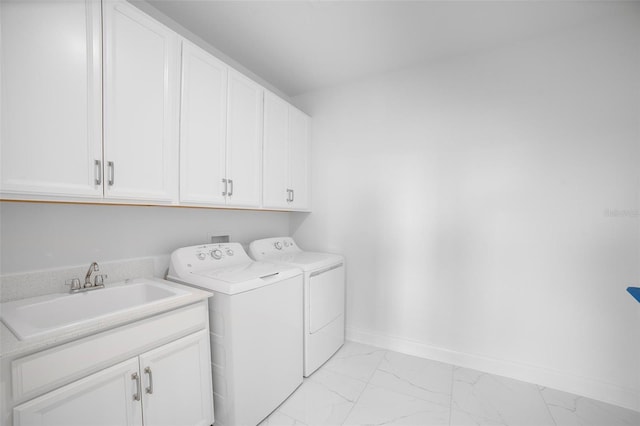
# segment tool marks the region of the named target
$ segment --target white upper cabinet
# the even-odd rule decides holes
[[[177,199],[178,121],[177,99],[179,80],[179,38],[175,33],[125,1],[105,1],[103,10],[104,30],[104,124],[104,150],[105,196],[109,198],[147,200],[169,202]]]
[[[273,208],[289,208],[289,201],[290,197],[289,186],[289,105],[284,101],[270,93],[266,93],[264,103],[264,154],[263,206]]]
[[[180,131],[180,202],[224,205],[226,201],[225,191],[226,177],[226,128],[227,106],[227,66],[203,50],[183,40],[182,57],[182,85]]]
[[[309,170],[309,117],[292,106],[271,93],[266,93],[265,97],[264,126],[264,146],[263,207],[299,210],[306,210],[310,208]]]
[[[309,117],[274,95],[265,95],[264,88],[177,34],[125,0],[17,1],[0,1],[0,199],[95,201],[123,203],[167,204],[308,210],[310,205],[309,186]]]
[[[263,88],[254,82],[231,69],[229,75],[228,93],[227,146],[227,179],[228,187],[227,191],[228,203],[235,206],[256,207],[260,206],[261,185],[263,105]]]
[[[310,117],[295,108],[290,107],[289,122],[289,149],[290,173],[290,190],[291,188],[290,205],[293,210],[306,210],[310,209],[310,166],[309,162],[310,156]]]
[[[103,197],[99,174],[102,159],[101,94],[102,89],[101,32],[100,0],[69,2],[20,1],[12,2],[0,2],[0,48],[1,80],[0,190],[5,194],[19,194],[85,197]]]
[[[202,49],[184,40],[182,55],[182,90],[180,124],[180,202],[191,204],[235,206],[242,207],[258,207],[260,202],[261,181],[262,103],[263,90],[259,85],[238,73]]]

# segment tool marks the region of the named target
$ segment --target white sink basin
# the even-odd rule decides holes
[[[190,294],[185,290],[148,279],[138,279],[129,284],[116,283],[103,289],[99,289],[73,294],[59,294],[42,296],[14,301],[0,304],[0,317],[7,326],[21,340],[45,335],[102,320],[108,317],[184,296]]]

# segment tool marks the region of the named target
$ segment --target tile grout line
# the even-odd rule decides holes
[[[454,376],[456,368],[457,367],[451,364],[448,365],[451,365],[451,378],[450,391],[449,412],[449,423],[448,421],[449,426],[453,425],[452,424],[452,411],[453,401],[454,381]]]
[[[556,426],[557,426],[557,424],[556,420],[551,411],[547,402],[542,393],[542,390],[545,388],[538,385],[536,383],[535,387],[536,386],[538,393],[544,404],[549,414],[551,419]]]
[[[378,371],[380,365],[381,365],[385,358],[385,355],[390,351],[382,349],[384,353],[380,360],[368,378],[363,389],[355,400],[351,408],[345,417],[345,420],[340,425],[344,425],[346,421],[359,401],[362,395],[366,390],[370,383],[370,382],[376,371]]]

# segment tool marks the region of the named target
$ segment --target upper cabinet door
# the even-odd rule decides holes
[[[180,202],[187,202],[224,205],[226,200],[225,193],[225,159],[227,92],[227,66],[200,48],[183,40],[182,57],[182,86],[180,130]]]
[[[290,147],[291,175],[290,182],[292,193],[290,205],[292,209],[299,210],[306,210],[310,209],[310,178],[309,174],[310,142],[310,118],[305,114],[294,108],[290,108],[289,122],[290,130]]]
[[[227,179],[230,180],[227,204],[237,206],[258,207],[260,203],[262,167],[262,156],[263,92],[262,87],[233,70],[229,70],[228,100],[227,155]]]
[[[104,114],[105,132],[104,136],[105,196],[111,198],[146,200],[166,202],[175,200],[177,195],[178,125],[177,90],[179,83],[179,40],[177,34],[124,1],[104,1],[104,47],[105,57]]]
[[[289,175],[289,104],[270,93],[265,93],[264,108],[263,168],[263,207],[270,208],[290,208]]]
[[[101,123],[101,21],[100,0],[89,1],[53,2],[34,1],[0,2],[1,125],[0,140],[1,155],[0,190],[5,193],[83,197],[102,197],[102,185],[97,183],[102,158]]]

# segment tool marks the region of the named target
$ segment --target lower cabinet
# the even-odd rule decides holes
[[[204,330],[153,350],[139,356],[142,387],[142,405],[144,424],[148,426],[165,425],[169,426],[180,425],[188,425],[209,426],[212,422],[213,414],[211,368],[209,337],[207,331]]]
[[[95,373],[22,404],[14,408],[14,426],[49,425],[72,426],[143,425],[147,426],[166,425],[178,425],[209,426],[213,419],[209,341],[208,330],[202,330]]]
[[[65,425],[69,426],[96,425],[142,425],[142,407],[140,402],[135,399],[139,395],[137,382],[139,375],[138,358],[134,358],[93,374],[14,408],[14,425]]]

